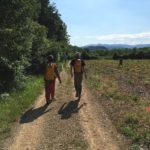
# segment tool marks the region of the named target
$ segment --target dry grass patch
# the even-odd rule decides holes
[[[146,107],[150,107],[150,103],[148,101],[150,97],[149,91],[148,87],[145,86],[145,82],[148,84],[150,74],[149,71],[150,68],[149,63],[150,61],[136,61],[130,60],[124,62],[124,66],[118,69],[118,62],[109,60],[102,60],[100,61],[91,61],[87,62],[87,72],[88,76],[87,83],[93,94],[96,98],[102,104],[119,131],[130,139],[131,139],[133,144],[132,148],[145,147],[150,148],[150,113],[145,110]]]

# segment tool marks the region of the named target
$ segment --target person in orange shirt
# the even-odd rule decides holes
[[[46,103],[49,104],[53,99],[54,101],[55,91],[55,85],[56,79],[57,77],[59,81],[61,84],[61,79],[58,71],[56,63],[54,63],[54,59],[53,55],[49,55],[48,58],[48,63],[47,63],[44,75],[45,87],[45,93]]]
[[[81,59],[81,55],[78,51],[75,55],[75,59],[72,60],[70,64],[71,68],[71,74],[72,78],[74,75],[74,86],[76,91],[76,95],[74,96],[78,97],[78,100],[80,100],[81,96],[82,89],[82,85],[83,75],[84,73],[86,78],[85,66],[85,64],[84,60]]]

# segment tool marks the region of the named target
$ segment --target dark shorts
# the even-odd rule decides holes
[[[82,90],[82,86],[83,74],[81,73],[75,73],[74,76],[74,84],[76,92],[76,95],[80,97],[81,95]]]
[[[83,74],[81,73],[74,73],[74,82],[80,84],[82,83],[83,78]]]

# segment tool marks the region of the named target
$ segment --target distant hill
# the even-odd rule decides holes
[[[109,50],[114,49],[129,48],[130,49],[135,48],[139,48],[150,47],[150,44],[143,44],[135,45],[121,44],[94,44],[96,45],[92,44],[91,45],[83,46],[83,48],[87,48],[91,50],[104,50],[108,49]]]
[[[85,46],[82,48],[87,48],[91,50],[106,50],[108,49],[104,46],[100,45],[88,45],[90,46]]]

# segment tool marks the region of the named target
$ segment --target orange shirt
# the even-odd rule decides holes
[[[46,67],[45,74],[44,76],[45,80],[54,80],[56,77],[55,70],[56,64],[52,63],[50,64],[49,62]]]
[[[85,62],[81,59],[75,59],[71,61],[70,65],[73,66],[75,74],[76,73],[83,73],[83,67],[85,66]]]

